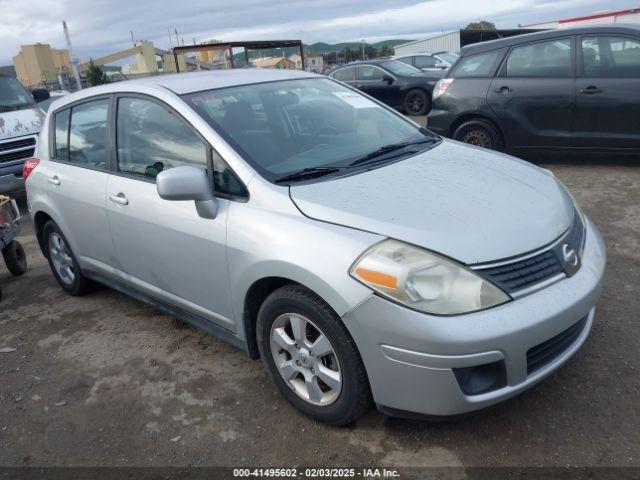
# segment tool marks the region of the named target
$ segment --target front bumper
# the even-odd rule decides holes
[[[593,322],[595,303],[601,291],[606,257],[604,242],[594,225],[587,220],[587,232],[581,268],[575,275],[529,295],[488,310],[452,317],[438,317],[417,312],[395,304],[376,295],[370,297],[342,318],[357,344],[366,368],[375,402],[385,411],[399,411],[436,416],[456,415],[483,408],[511,397],[531,387],[564,364],[585,342]],[[506,371],[505,386],[483,393],[469,396],[463,392],[453,369],[482,365],[502,361]],[[527,351],[564,332],[582,319],[585,324],[569,345],[538,370],[527,372]]]

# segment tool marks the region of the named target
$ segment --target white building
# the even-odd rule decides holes
[[[462,47],[470,44],[528,33],[531,31],[520,29],[480,30],[461,29],[434,35],[424,39],[411,42],[394,47],[394,51],[396,56],[413,54],[423,52],[434,53],[447,51],[448,52],[459,53]]]
[[[622,24],[631,24],[640,25],[640,7],[637,8],[624,10],[596,12],[589,15],[546,22],[535,23],[524,25],[520,25],[521,28],[534,29],[552,29],[578,27],[597,25]]]
[[[324,64],[322,54],[318,53],[306,52],[304,53],[306,71],[318,73],[324,73]],[[300,54],[294,54],[287,57],[295,63],[297,69],[302,69],[302,63]]]

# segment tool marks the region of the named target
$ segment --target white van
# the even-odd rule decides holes
[[[36,101],[42,101],[49,98],[48,91],[40,89],[29,92],[13,77],[0,73],[0,194],[14,193],[24,189],[24,182],[22,176],[22,170],[25,159],[33,156],[38,136],[44,116],[42,109],[36,105]]]

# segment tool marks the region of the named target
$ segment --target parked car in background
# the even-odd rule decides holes
[[[352,422],[375,402],[381,411],[391,414],[453,415],[486,407],[522,392],[558,369],[579,349],[589,335],[606,262],[604,243],[594,224],[578,209],[567,190],[550,172],[514,158],[442,139],[391,109],[332,79],[302,71],[245,69],[158,76],[89,88],[57,101],[47,115],[36,157],[24,165],[29,207],[39,244],[59,285],[72,296],[86,292],[95,279],[223,338],[262,361],[282,395],[300,411],[322,422],[340,425]]]
[[[35,90],[29,93],[15,77],[0,73],[0,194],[14,193],[24,188],[24,183],[22,177],[22,170],[25,159],[33,156],[38,136],[44,116],[43,111],[36,105],[36,101],[48,99],[48,92],[44,90]]]
[[[460,58],[437,85],[434,94],[434,106],[428,118],[429,129],[445,136],[484,147],[525,155],[537,151],[562,151],[640,153],[640,27],[618,25],[546,31],[471,45],[463,49]]]
[[[406,63],[426,72],[446,70],[459,59],[459,55],[455,53],[442,51],[443,52],[427,53],[418,53],[392,57],[397,60]]]
[[[53,90],[48,92],[50,96],[48,99],[38,102],[37,105],[45,112],[47,111],[52,103],[59,98],[69,94],[70,92],[66,90]]]
[[[383,59],[351,63],[337,68],[328,73],[328,76],[359,89],[382,102],[398,110],[414,116],[427,114],[431,108],[433,90],[438,80],[442,76],[442,72],[432,72],[426,73],[405,63],[390,59]]]

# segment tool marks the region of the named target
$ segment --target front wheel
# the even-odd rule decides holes
[[[287,285],[275,291],[265,300],[258,313],[257,332],[260,354],[268,372],[282,394],[296,408],[315,420],[332,425],[343,425],[351,423],[366,411],[371,405],[371,394],[365,369],[355,344],[340,319],[329,306],[313,293],[299,285]]]
[[[431,108],[431,100],[427,93],[419,89],[410,90],[405,96],[404,101],[404,108],[407,114],[413,116],[418,116],[426,114]]]

